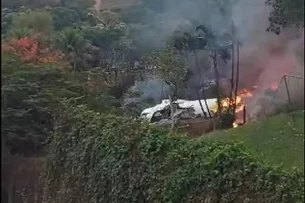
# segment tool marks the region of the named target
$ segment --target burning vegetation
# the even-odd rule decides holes
[[[271,82],[268,86],[265,84],[260,86],[255,84],[252,88],[237,90],[231,87],[231,91],[230,95],[224,98],[202,99],[194,100],[178,100],[174,101],[168,100],[163,100],[161,104],[152,108],[146,109],[142,112],[141,116],[145,117],[149,117],[151,122],[157,122],[162,124],[172,122],[179,126],[179,123],[193,123],[198,121],[203,123],[208,120],[212,120],[217,123],[217,120],[222,119],[227,119],[229,120],[225,128],[232,127],[234,128],[244,124],[249,121],[258,119],[262,116],[270,115],[274,113],[277,106],[292,105],[290,99],[289,90],[287,78],[294,78],[286,73],[282,75],[282,79],[277,82]],[[280,98],[275,98],[281,85],[282,87],[281,92],[285,91],[285,95],[281,95]],[[171,102],[174,106],[173,116],[171,116]],[[214,123],[214,128],[212,129],[210,124],[208,131],[213,130],[218,125]],[[238,80],[236,79],[234,84],[238,84]],[[276,99],[276,103],[272,101]],[[300,76],[298,80],[302,79]]]
[[[232,104],[235,114],[235,120],[233,123],[233,127],[237,127],[240,125],[244,124],[246,121],[246,105],[247,101],[253,97],[252,91],[249,91],[245,89],[244,89],[237,94],[235,104],[234,101],[230,100],[230,98],[226,98],[221,101],[221,104],[225,110],[226,109],[232,108]]]
[[[193,77],[188,80],[199,83],[196,87],[197,103],[193,107],[198,109],[196,119],[201,116],[207,120],[212,118],[223,124],[222,128],[236,127],[244,124],[249,121],[255,120],[272,115],[279,111],[291,111],[297,107],[295,102],[302,103],[304,100],[304,96],[295,93],[304,91],[303,77],[295,77],[290,74],[296,73],[300,75],[297,69],[302,67],[300,61],[292,51],[298,47],[297,42],[298,38],[289,39],[285,34],[281,35],[275,40],[264,39],[257,42],[261,45],[257,47],[250,43],[242,46],[235,35],[236,28],[232,24],[232,32],[227,43],[216,41],[222,37],[214,35],[207,27],[201,25],[196,28],[201,31],[195,35],[183,33],[179,36],[179,32],[175,33],[174,46],[187,60],[196,61],[192,64],[186,63],[187,69],[193,73]],[[215,82],[214,97],[210,97],[207,93],[211,88],[200,84],[205,84],[205,77],[200,77],[200,71],[196,72],[200,67],[198,54],[203,51],[210,56],[210,62],[212,77]],[[175,67],[168,69],[172,75],[176,80],[175,73]],[[215,104],[205,104],[211,98],[215,99]],[[186,53],[193,53],[190,59]],[[225,71],[222,67],[226,67],[229,71]],[[168,119],[177,122],[169,116]],[[174,98],[169,104],[175,102]],[[230,66],[227,62],[227,60],[231,62]],[[286,46],[290,46],[289,51]],[[170,97],[175,98],[175,94]],[[222,83],[223,79],[227,81]],[[194,65],[195,69],[191,69]]]

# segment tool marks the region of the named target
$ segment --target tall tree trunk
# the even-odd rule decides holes
[[[171,128],[173,131],[175,124],[174,117],[174,113],[173,100],[172,96],[169,96],[170,106],[171,120]]]
[[[215,50],[214,49],[212,55],[213,63],[213,67],[215,72],[216,88],[217,100],[218,110],[219,116],[222,110],[221,107],[220,95],[219,90],[219,76],[217,66],[217,54]]]
[[[73,71],[76,71],[76,59],[77,61],[76,57],[74,57],[73,62]]]
[[[203,108],[202,101],[201,103],[200,96],[200,91],[197,91],[197,95],[199,104],[201,108],[203,114],[206,119],[207,117],[207,115]],[[198,69],[198,63],[197,52],[195,51],[194,53],[195,57],[196,69]],[[201,82],[202,77],[201,79],[201,75],[200,73],[202,72],[199,72],[200,78],[200,84],[202,81]],[[207,104],[206,107],[208,112],[209,111],[208,108]],[[204,98],[206,104],[206,99],[204,96]]]
[[[235,64],[235,42],[233,38],[232,47],[232,62],[231,77],[231,83],[230,96],[230,100],[233,100],[234,84],[234,80]]]
[[[234,113],[236,109],[236,104],[238,91],[239,79],[239,53],[240,45],[238,40],[237,42],[237,55],[236,70],[236,80],[235,85],[236,83],[235,88],[235,92],[234,107]]]
[[[202,87],[202,94],[204,99],[205,105],[207,109],[209,117],[211,118],[212,116],[207,103],[205,92],[204,87]]]
[[[204,110],[202,103],[200,99],[200,90],[197,90],[197,96],[199,103],[200,106],[204,117],[207,118],[207,115],[205,111]]]
[[[116,64],[114,68],[115,76],[115,83],[117,86],[118,82],[118,70],[116,66]]]
[[[173,89],[172,87],[173,92],[172,90],[172,95],[169,95],[170,107],[170,109],[171,113],[170,111],[171,117],[170,115],[171,119],[171,129],[173,130],[175,126],[175,122],[174,117],[175,110],[173,104],[173,103],[176,99],[177,89],[176,85]]]

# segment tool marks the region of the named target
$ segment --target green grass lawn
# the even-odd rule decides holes
[[[256,123],[251,123],[237,128],[221,131],[214,132],[200,139],[209,139],[227,141],[240,141],[250,148],[250,150],[257,154],[265,161],[270,164],[277,165],[283,165],[284,169],[290,171],[293,167],[297,167],[304,171],[304,112],[302,111],[294,112],[296,120],[294,124],[290,114],[281,114]]]

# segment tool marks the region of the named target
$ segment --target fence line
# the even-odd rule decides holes
[[[289,87],[289,79],[294,79],[294,81],[300,81],[304,83],[304,78],[299,76],[291,75],[283,75],[281,79],[277,88],[274,92],[274,96],[273,94],[270,102],[268,102],[267,106],[263,107],[263,117],[266,118],[270,112],[268,114],[266,111],[274,106],[276,106],[275,100],[278,96],[282,96],[280,94],[280,89],[284,84],[285,92],[287,99],[289,113],[292,117],[293,122],[295,122],[295,115],[293,106],[293,102],[291,94],[293,93]],[[304,87],[303,85],[302,94],[304,91]],[[298,92],[299,94],[299,91]]]

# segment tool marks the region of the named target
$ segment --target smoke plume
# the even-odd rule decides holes
[[[213,0],[166,0],[162,1],[156,1],[155,5],[147,8],[147,12],[145,16],[140,16],[144,25],[137,24],[133,25],[134,32],[133,33],[134,40],[141,46],[151,50],[164,47],[168,39],[173,33],[177,29],[188,32],[193,32],[196,26],[200,24],[204,24],[218,34],[229,32],[233,21],[236,28],[236,35],[241,44],[240,53],[240,88],[250,88],[257,85],[257,92],[263,92],[274,84],[278,84],[284,74],[291,74],[298,75],[303,77],[304,63],[303,55],[304,49],[304,37],[303,30],[299,30],[292,28],[287,28],[279,35],[265,31],[269,24],[268,17],[271,10],[265,3],[265,0],[221,0],[217,1]],[[228,78],[230,77],[231,67],[229,62],[227,65],[221,63],[219,68],[222,75]],[[207,72],[195,74],[194,78],[190,78],[191,84],[200,84],[202,78],[207,78]],[[207,69],[211,68],[201,64],[201,68]],[[204,59],[204,55],[199,55],[200,60]]]

